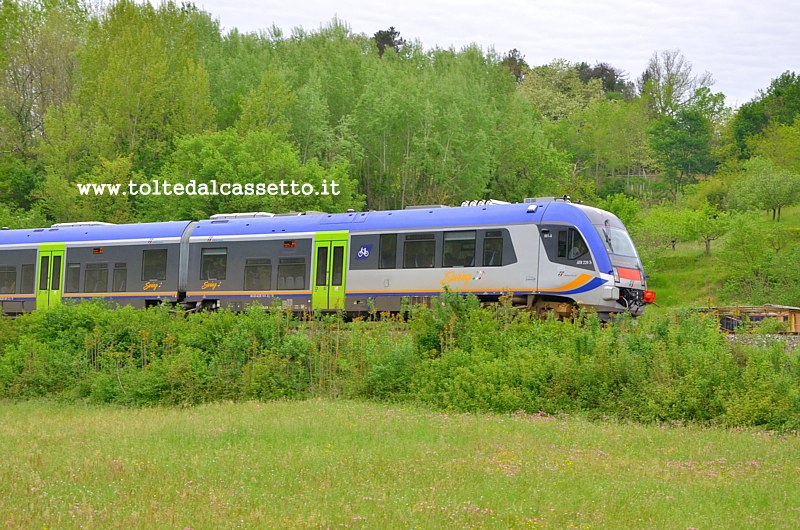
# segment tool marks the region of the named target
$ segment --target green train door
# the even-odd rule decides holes
[[[65,243],[46,243],[39,246],[37,262],[38,268],[36,295],[36,308],[46,308],[61,303],[63,289],[62,282],[64,267]]]
[[[312,308],[324,310],[343,310],[345,306],[345,291],[346,269],[347,243],[348,231],[336,231],[334,232],[321,232],[316,234],[314,249],[313,278],[312,289]]]

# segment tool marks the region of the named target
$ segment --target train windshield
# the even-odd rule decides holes
[[[596,228],[615,266],[628,266],[632,265],[639,266],[639,258],[632,240],[625,229],[601,225]]]

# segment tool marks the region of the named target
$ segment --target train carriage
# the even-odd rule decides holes
[[[475,295],[487,302],[509,294],[515,303],[543,313],[552,310],[567,316],[576,307],[587,307],[604,317],[627,310],[637,316],[652,298],[637,253],[622,223],[612,213],[560,199],[531,199],[522,204],[479,204],[456,207],[426,207],[389,211],[276,215],[263,213],[226,215],[195,222],[55,227],[34,232],[51,236],[30,240],[25,259],[15,254],[20,240],[30,239],[30,231],[5,231],[0,234],[0,281],[12,266],[22,288],[19,293],[0,294],[4,312],[26,311],[43,304],[46,290],[56,299],[100,297],[141,306],[166,301],[197,307],[241,309],[255,302],[270,306],[276,299],[294,311],[398,311],[404,298],[413,302],[428,302],[446,289]],[[65,292],[37,287],[29,294],[31,273],[42,281],[45,264],[51,268],[56,259]],[[20,298],[36,296],[35,304],[10,305]],[[41,258],[55,246],[62,255],[53,254],[49,266]]]
[[[0,230],[0,270],[4,271],[0,285],[0,303],[4,312],[8,314],[20,313],[60,303],[64,300],[79,300],[102,298],[139,307],[178,300],[179,284],[179,260],[181,239],[189,222],[167,222],[120,225],[104,223],[72,223],[58,224],[46,229]]]

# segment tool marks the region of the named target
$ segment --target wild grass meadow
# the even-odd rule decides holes
[[[407,319],[389,318],[348,322],[333,316],[301,320],[279,309],[182,314],[164,308],[111,310],[96,304],[67,305],[0,322],[0,522],[8,528],[791,528],[800,526],[800,437],[800,380],[795,353],[778,338],[733,342],[720,333],[713,318],[689,311],[652,311],[642,318],[603,325],[589,314],[570,322],[534,319],[505,305],[482,309],[475,299],[448,296],[431,308],[414,308]]]
[[[136,408],[37,401],[0,403],[0,523],[6,528],[662,528],[795,528],[800,520],[800,492],[796,487],[800,466],[800,438],[757,430],[633,424],[537,414],[475,414],[434,411],[422,407],[347,400],[312,399],[295,401],[217,403],[188,407],[156,407]]]

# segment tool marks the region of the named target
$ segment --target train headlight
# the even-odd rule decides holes
[[[620,278],[618,270],[615,266],[613,269],[614,277],[615,284],[620,282]]]
[[[644,293],[644,299],[645,303],[654,303],[656,298],[656,294],[655,291],[649,290],[645,290]]]

